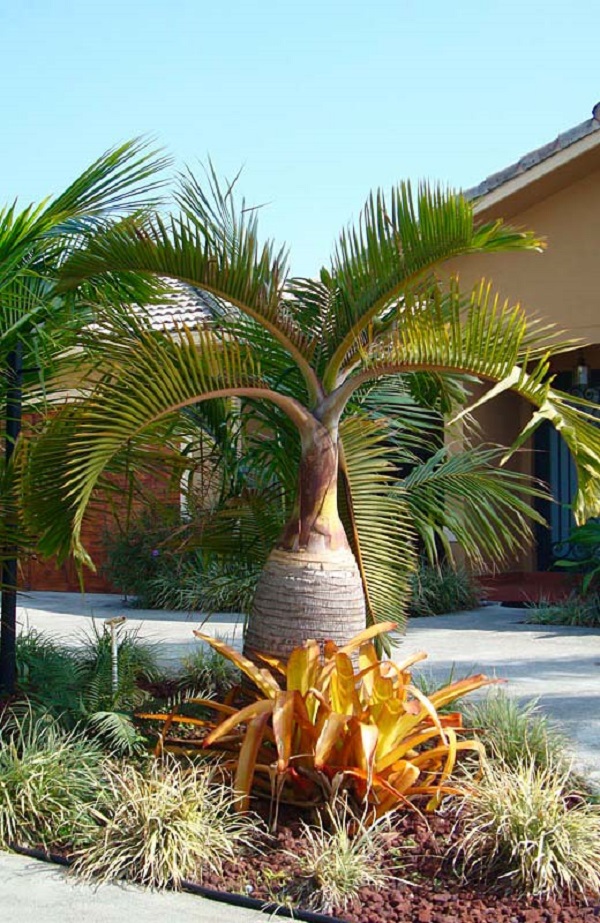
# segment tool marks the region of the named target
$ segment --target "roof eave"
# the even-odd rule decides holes
[[[475,201],[475,212],[480,213],[496,207],[558,171],[565,171],[580,158],[600,150],[600,123],[595,119],[591,119],[560,136],[553,142],[527,154],[517,162],[504,170],[489,177],[477,186],[466,191],[465,195]]]

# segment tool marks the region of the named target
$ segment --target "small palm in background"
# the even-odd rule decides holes
[[[133,711],[148,697],[139,680],[157,681],[161,675],[157,665],[156,653],[152,647],[139,639],[135,632],[123,631],[118,639],[118,683],[114,687],[111,640],[109,631],[95,628],[94,633],[76,647],[64,647],[34,632],[20,636],[17,641],[17,660],[18,692],[27,696],[26,711],[30,709],[37,715],[47,714],[68,731],[77,729],[92,737],[116,755],[133,755],[142,753],[146,742],[139,734],[132,720]],[[16,703],[12,710],[24,710]]]

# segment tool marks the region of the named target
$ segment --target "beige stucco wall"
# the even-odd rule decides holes
[[[463,286],[468,287],[483,276],[492,280],[495,287],[512,300],[521,302],[525,308],[534,311],[589,342],[600,343],[600,169],[526,209],[512,213],[507,219],[513,225],[532,230],[547,239],[545,252],[509,253],[473,256],[450,265],[450,270],[459,272]],[[504,217],[501,204],[490,213],[483,212],[481,218]]]
[[[463,291],[467,291],[483,277],[492,281],[495,289],[513,302],[519,301],[527,311],[542,316],[567,332],[569,338],[578,338],[587,344],[600,344],[600,170],[596,170],[535,203],[521,209],[517,199],[504,204],[510,215],[505,215],[501,203],[486,212],[479,212],[482,220],[504,217],[513,225],[532,230],[546,238],[546,248],[543,253],[534,252],[475,255],[447,265],[448,272],[458,273]],[[476,415],[489,441],[510,444],[532,412],[527,404],[515,395],[507,394],[481,408]],[[516,559],[510,562],[507,569],[535,569],[535,553],[529,547]],[[578,352],[559,355],[553,362],[554,371],[573,369]],[[530,447],[513,462],[515,468],[531,473],[533,460]],[[600,369],[600,346],[585,349],[586,364]]]

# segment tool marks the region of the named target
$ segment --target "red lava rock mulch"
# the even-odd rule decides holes
[[[389,839],[382,861],[394,876],[388,888],[379,892],[363,887],[359,898],[345,911],[335,907],[332,915],[352,923],[600,923],[600,900],[592,897],[586,906],[584,900],[523,898],[485,884],[463,884],[447,857],[448,845],[453,839],[454,818],[436,816],[423,818],[415,812],[405,816]],[[298,867],[294,857],[302,852],[301,826],[297,821],[291,820],[281,824],[276,834],[265,843],[262,856],[241,856],[235,862],[227,863],[221,876],[210,874],[204,876],[202,883],[207,888],[243,894],[265,902],[285,904],[294,882],[298,883]]]

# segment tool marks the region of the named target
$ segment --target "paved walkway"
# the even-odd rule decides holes
[[[580,758],[585,762],[595,779],[600,783],[600,631],[595,629],[524,625],[525,610],[492,605],[471,612],[411,621],[407,634],[398,648],[396,656],[400,659],[415,650],[425,650],[430,658],[419,668],[443,680],[454,667],[456,676],[478,671],[507,679],[507,692],[523,699],[539,697],[541,707],[554,717],[571,739]],[[182,657],[194,650],[198,643],[191,630],[201,626],[204,616],[196,613],[127,609],[118,595],[49,593],[36,592],[20,596],[18,618],[22,628],[31,627],[69,643],[75,643],[93,629],[93,622],[124,614],[128,619],[128,626],[139,630],[141,636],[160,643],[160,659],[167,668],[176,669]],[[204,624],[203,630],[240,646],[242,641],[243,617],[217,614]]]
[[[64,869],[47,863],[12,854],[0,853],[0,919],[9,923],[104,923],[165,923],[191,920],[195,923],[265,923],[270,917],[261,912],[215,902],[192,894],[167,892],[155,893],[130,885],[106,885],[97,887],[73,881]]]

